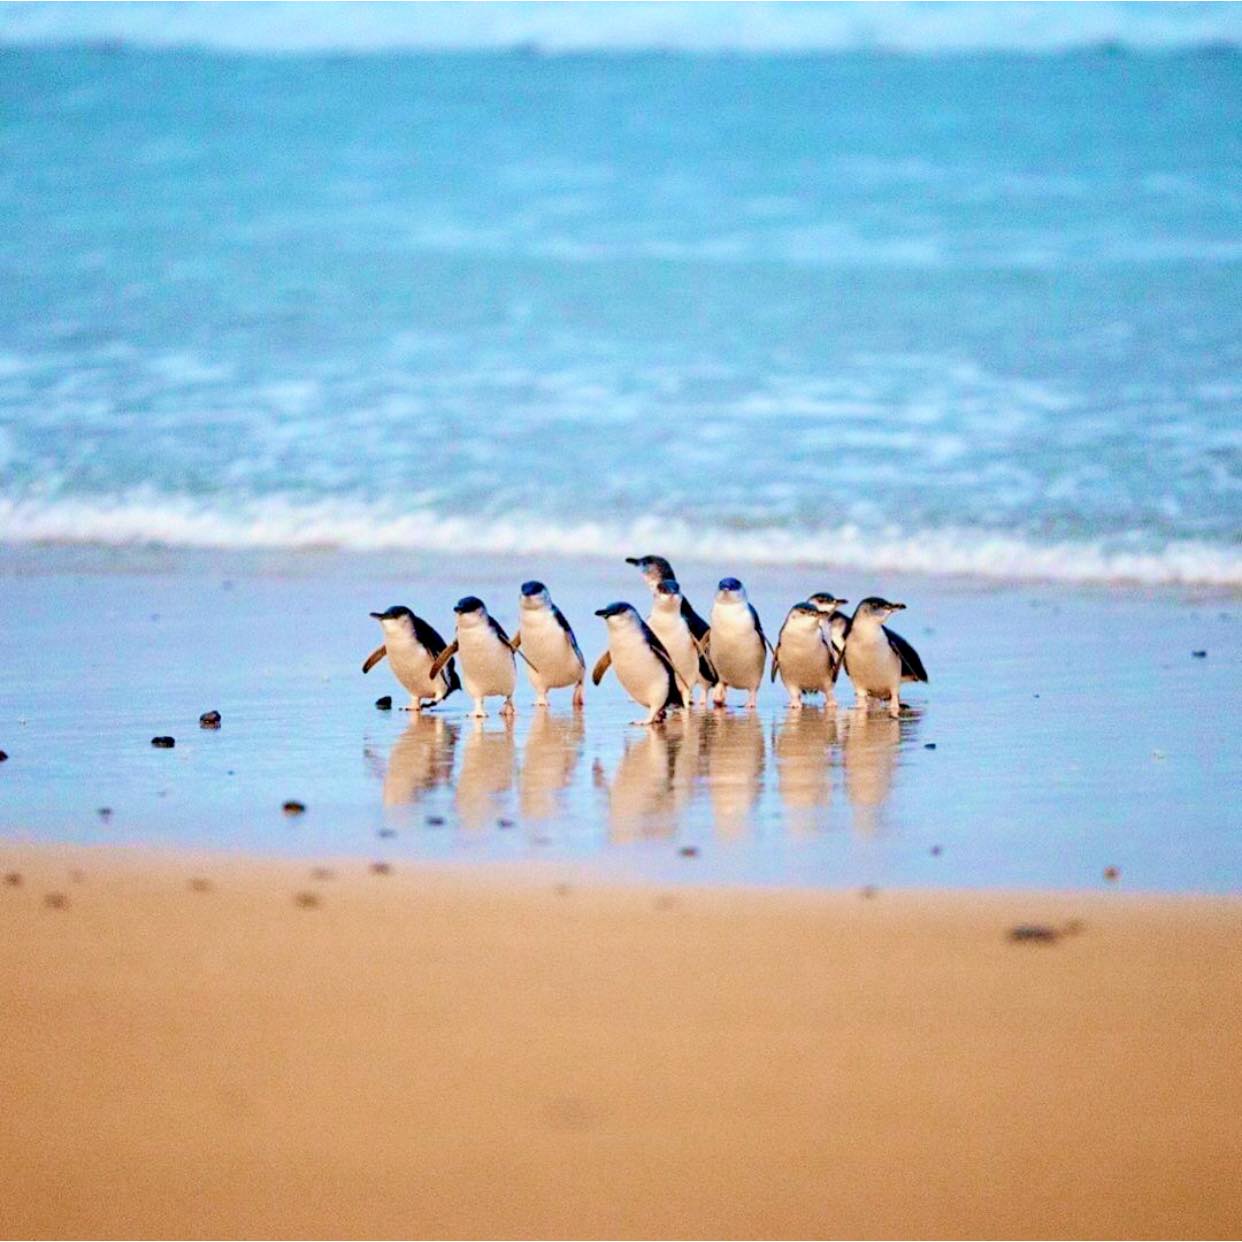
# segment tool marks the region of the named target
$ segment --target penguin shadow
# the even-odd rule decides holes
[[[762,792],[766,757],[765,734],[757,712],[749,711],[741,713],[714,712],[700,717],[699,776],[711,807],[714,833],[721,838],[734,841],[747,834],[752,825],[754,809]]]
[[[853,828],[861,836],[873,836],[883,828],[883,809],[891,794],[903,744],[912,742],[917,732],[921,712],[905,708],[900,719],[893,719],[886,712],[853,710],[841,713],[842,739],[842,761],[846,796],[851,808]]]
[[[385,807],[397,807],[414,803],[431,790],[450,783],[459,727],[442,717],[423,715],[414,717],[392,746],[383,775],[382,802]]]
[[[455,805],[462,827],[475,829],[492,822],[505,801],[502,796],[513,789],[515,783],[516,749],[513,719],[503,717],[494,722],[471,718],[463,728],[461,743],[461,759],[455,791]]]
[[[772,749],[777,778],[777,789],[791,834],[798,837],[810,836],[824,827],[826,810],[831,805],[833,789],[832,771],[833,753],[841,734],[837,712],[819,707],[806,706],[799,712],[789,712],[773,725]]]
[[[581,757],[585,733],[583,713],[576,711],[566,716],[554,715],[547,707],[536,707],[524,743],[519,787],[519,803],[523,818],[546,819],[555,816],[561,806],[564,792],[571,786]]]
[[[669,839],[677,834],[682,811],[692,798],[694,750],[688,742],[684,717],[626,738],[622,754],[610,781],[606,781],[600,768],[595,769],[596,785],[606,790],[609,810],[609,841],[615,845],[646,839]]]

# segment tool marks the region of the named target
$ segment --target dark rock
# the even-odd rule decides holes
[[[45,894],[44,901],[44,905],[50,908],[57,909],[65,909],[68,905],[68,898],[64,893],[56,892]]]
[[[1025,924],[1012,927],[1006,936],[1010,941],[1020,943],[1054,943],[1058,938],[1060,933],[1054,928],[1046,925]]]
[[[295,816],[303,814],[306,810],[306,806],[302,802],[295,800],[288,800],[282,804],[282,811],[289,816]]]
[[[384,711],[388,711],[392,709],[392,697],[388,695],[384,695],[375,700],[375,707],[380,710]]]
[[[926,750],[937,750],[937,743],[925,743],[923,748]]]
[[[16,887],[21,885],[23,881],[21,874],[17,872],[10,872],[5,874],[4,879],[4,885]]]
[[[189,880],[188,885],[191,891],[203,893],[212,891],[213,885],[208,879],[200,877],[194,877]]]
[[[445,825],[445,820],[443,816],[428,816],[425,822],[428,826],[437,827]]]
[[[1206,659],[1208,654],[1206,650],[1196,650],[1192,652],[1192,657],[1198,659]]]
[[[383,828],[377,831],[377,835],[381,838],[392,838],[396,836],[396,831],[390,828]]]
[[[97,814],[100,819],[106,822],[110,820],[113,813],[112,808],[104,806],[97,809]]]
[[[318,880],[330,880],[334,878],[335,873],[328,867],[314,867],[311,871],[312,878]]]
[[[0,749],[0,762],[7,761],[9,757],[7,753]]]
[[[303,891],[295,894],[294,899],[295,904],[302,908],[313,908],[318,907],[321,903],[319,895],[312,892]]]
[[[500,818],[496,821],[498,827],[502,829],[508,829],[512,828],[516,825],[513,820],[506,818]]]
[[[222,718],[220,712],[215,710],[211,710],[200,715],[199,720],[200,727],[204,729],[220,729]]]
[[[689,858],[696,857],[699,853],[698,847],[691,845],[681,846],[678,852],[680,856]]]
[[[175,745],[175,739],[170,736],[156,736],[151,739],[151,745],[156,748],[173,748]]]
[[[861,888],[859,894],[863,899],[870,899],[875,897],[878,892],[878,888],[874,885],[866,885]]]
[[[388,875],[392,873],[392,867],[390,863],[379,861],[370,864],[369,869],[371,873],[378,875]]]
[[[942,846],[937,844],[932,846],[930,851],[933,856],[940,856],[943,851]]]
[[[1103,874],[1104,878],[1109,881],[1116,881],[1120,875],[1119,869],[1115,866],[1109,866],[1104,869]]]

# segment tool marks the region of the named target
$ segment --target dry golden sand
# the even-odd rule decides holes
[[[841,894],[585,887],[544,872],[370,871],[367,862],[276,863],[5,847],[0,866],[23,882],[0,885],[0,1225],[7,1236],[1221,1236],[1241,1229],[1242,901],[1089,895]],[[1084,927],[1051,943],[1007,941],[1015,923],[1064,924],[1077,918]]]

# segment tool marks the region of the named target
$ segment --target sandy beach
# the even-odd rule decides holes
[[[0,1130],[4,1236],[628,1236],[796,1236],[1233,1237],[1242,1223],[1239,1049],[1242,1032],[1242,907],[1237,900],[1054,894],[809,893],[586,885],[555,869],[371,869],[365,861],[287,862],[7,845],[0,852],[0,1072],[7,1089]],[[1055,940],[1011,940],[1017,925],[1052,928]]]

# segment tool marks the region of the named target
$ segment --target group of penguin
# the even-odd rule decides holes
[[[824,591],[792,606],[773,648],[739,579],[720,579],[708,622],[685,599],[669,561],[660,556],[626,557],[641,572],[652,593],[652,607],[645,621],[630,603],[617,602],[595,611],[607,624],[608,646],[593,668],[592,681],[597,685],[611,666],[626,692],[649,713],[639,724],[657,724],[669,709],[689,707],[698,688],[703,700],[722,706],[729,688],[747,691],[747,708],[755,706],[770,650],[772,681],[781,676],[794,710],[801,709],[803,694],[823,693],[829,706],[834,704],[834,686],[843,668],[854,687],[857,705],[865,709],[870,696],[887,701],[893,718],[900,714],[899,689],[902,682],[929,680],[915,648],[882,623],[905,605],[873,596],[860,601],[851,617],[840,611],[847,601]],[[387,655],[395,676],[411,694],[410,711],[438,703],[460,687],[473,699],[472,717],[484,717],[487,697],[503,697],[502,715],[512,715],[517,656],[525,661],[538,705],[547,705],[549,690],[572,687],[574,708],[583,706],[586,664],[571,626],[541,581],[528,581],[521,586],[518,633],[511,638],[476,596],[466,596],[455,605],[456,633],[450,644],[429,623],[402,605],[369,614],[381,624],[385,642],[363,662],[364,674]]]

